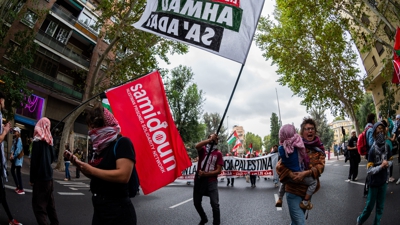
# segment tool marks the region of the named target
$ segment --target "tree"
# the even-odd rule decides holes
[[[187,46],[174,41],[168,40],[136,29],[132,26],[141,16],[145,8],[146,1],[100,1],[97,10],[101,11],[95,27],[101,28],[101,32],[100,37],[109,44],[106,49],[99,49],[99,58],[96,57],[96,66],[91,74],[87,75],[85,83],[84,93],[82,101],[86,101],[102,91],[112,86],[147,73],[158,67],[158,58],[169,63],[167,55],[176,53],[181,54],[187,52]],[[85,109],[85,107],[81,107],[70,115],[65,122],[60,143],[66,143],[72,130],[74,122]],[[63,169],[63,160],[62,153],[65,147],[61,145],[58,161],[56,168]],[[100,69],[104,64],[107,65],[107,72],[101,72]]]
[[[246,142],[248,146],[245,147],[248,148],[250,147],[250,144],[252,144],[253,150],[262,150],[262,144],[263,144],[262,140],[260,136],[252,133],[251,132],[247,132],[245,136]]]
[[[374,113],[376,116],[375,108],[373,100],[372,95],[368,93],[366,93],[363,98],[363,100],[359,107],[359,108],[356,113],[358,123],[361,130],[357,130],[357,134],[361,133],[364,129],[367,123],[367,115],[371,113]]]
[[[311,118],[315,120],[317,126],[316,128],[321,141],[326,147],[326,148],[330,148],[332,145],[334,138],[334,132],[328,125],[324,110],[320,108],[316,107],[313,107],[309,112],[311,116]]]
[[[216,133],[219,126],[221,122],[221,118],[220,114],[216,113],[207,113],[207,112],[203,114],[203,120],[206,128],[205,131],[205,135],[203,139],[207,138],[208,134]],[[222,153],[224,155],[230,152],[230,149],[234,146],[230,146],[228,150],[227,137],[227,128],[225,128],[223,124],[222,124],[221,128],[218,134],[219,140],[218,148]]]
[[[6,84],[1,86],[1,91],[6,94],[6,111],[3,116],[8,120],[13,120],[16,109],[23,107],[27,102],[27,97],[31,96],[32,91],[28,86],[28,79],[26,73],[26,69],[29,69],[34,61],[34,58],[38,45],[34,42],[35,38],[35,31],[31,29],[19,30],[10,30],[11,25],[16,21],[20,21],[22,16],[26,12],[25,1],[17,0],[5,0],[0,2],[0,28],[0,50],[2,58],[0,64],[2,72],[1,75],[1,79]],[[42,18],[45,12],[39,9],[33,8],[34,12],[38,17],[38,21]]]
[[[396,112],[399,108],[400,103],[395,101],[395,91],[388,85],[390,85],[387,81],[383,83],[382,84],[382,88],[384,97],[380,103],[379,105],[379,109],[380,113],[383,118],[389,118],[389,117],[393,119],[393,118],[396,114]]]
[[[175,124],[182,138],[185,143],[191,143],[199,140],[200,136],[199,135],[199,122],[201,118],[202,110],[202,105],[204,101],[203,95],[203,91],[198,89],[197,85],[193,81],[193,77],[194,75],[191,68],[181,65],[171,70],[170,74],[164,78],[166,84],[165,87],[167,98],[171,109]]]
[[[272,147],[272,145],[270,139],[270,135],[266,135],[268,136],[264,136],[263,141],[263,145],[265,149],[264,152],[269,153]]]
[[[278,116],[277,115],[276,113],[272,113],[270,120],[271,123],[270,128],[270,145],[272,145],[267,147],[272,147],[274,145],[279,145],[279,129],[280,129]],[[267,149],[268,151],[268,148]]]
[[[278,66],[279,83],[288,86],[294,94],[303,98],[301,104],[305,105],[308,110],[315,106],[328,109],[335,115],[341,114],[342,110],[355,122],[355,113],[357,106],[362,100],[361,82],[356,62],[357,56],[354,52],[346,34],[342,19],[333,8],[321,8],[320,4],[326,7],[326,3],[319,1],[315,2],[291,0],[276,0],[275,17],[276,23],[268,18],[261,18],[258,28],[259,33],[256,37],[256,44],[264,51],[263,56]]]

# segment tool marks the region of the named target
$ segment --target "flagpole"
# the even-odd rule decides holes
[[[86,104],[86,103],[103,94],[105,94],[104,90],[103,92],[97,94],[87,100],[83,102],[79,105],[76,107],[65,116],[62,120],[57,123],[55,127],[54,126],[52,130],[51,131],[52,134],[56,127],[58,127],[61,122],[62,122],[68,117],[75,111],[79,108]],[[115,86],[114,87],[114,88],[125,84],[132,81],[140,78],[149,74],[150,73],[145,73],[147,74],[140,75],[119,84]]]
[[[233,89],[228,102],[221,120],[218,128],[216,132],[217,136],[223,124],[223,122],[228,110],[232,99],[234,94],[241,75],[245,64],[243,63],[240,70],[237,78]],[[209,151],[206,157],[204,162],[206,162],[207,162],[210,155],[211,151]],[[203,172],[207,163],[204,163],[201,169]],[[214,142],[211,142],[210,150],[211,149],[213,148]]]

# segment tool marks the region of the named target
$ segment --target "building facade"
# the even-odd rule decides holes
[[[334,121],[328,124],[330,128],[334,131],[334,138],[332,146],[332,150],[335,147],[333,146],[338,145],[344,142],[347,142],[350,137],[350,131],[354,129],[354,125],[353,122],[346,120],[336,120],[338,121]],[[343,135],[342,128],[342,126],[345,132],[345,135]]]
[[[246,144],[245,135],[245,131],[243,127],[243,126],[234,125],[232,129],[233,129],[232,132],[236,131],[238,135],[239,139],[240,140],[242,145],[238,148],[238,155],[242,156],[242,155],[246,153],[245,148]]]
[[[54,146],[57,151],[60,146],[59,142],[63,128],[62,120],[82,102],[86,80],[92,79],[101,51],[109,45],[99,37],[100,29],[95,26],[99,13],[95,11],[97,3],[91,0],[19,0],[16,5],[14,0],[9,0],[10,4],[2,5],[8,10],[12,10],[14,16],[7,16],[4,28],[7,32],[3,42],[11,42],[16,45],[15,34],[19,31],[27,29],[33,30],[35,35],[35,42],[38,46],[31,69],[24,69],[24,73],[28,76],[29,80],[28,86],[34,93],[28,97],[28,104],[17,110],[15,117],[15,124],[22,129],[21,134],[24,144],[28,144],[27,139],[33,136],[33,129],[37,121],[42,117],[48,117],[52,123]],[[82,114],[75,122],[73,133],[70,141],[72,149],[81,148],[86,154],[88,145],[87,127]],[[0,53],[1,61],[8,60],[3,49]],[[106,65],[101,67],[106,70]]]

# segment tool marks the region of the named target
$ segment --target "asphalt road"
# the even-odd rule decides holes
[[[366,160],[360,164],[358,182],[345,182],[349,167],[349,163],[345,164],[342,160],[329,160],[326,165],[325,171],[321,178],[321,188],[312,199],[314,207],[308,214],[307,225],[344,225],[356,223],[356,218],[364,208],[366,199],[362,197],[364,180],[365,182]],[[284,200],[282,208],[275,208],[275,201],[278,191],[274,186],[272,180],[257,179],[257,187],[251,188],[249,183],[246,183],[244,178],[236,178],[234,187],[226,187],[226,181],[219,181],[221,217],[222,224],[237,225],[271,225],[290,224],[286,200]],[[193,185],[188,185],[184,182],[175,182],[147,196],[139,195],[132,199],[137,215],[139,225],[169,225],[198,224],[200,219],[194,208],[192,198]],[[91,204],[91,196],[88,186],[89,180],[75,180],[66,182],[62,180],[55,180],[55,199],[57,212],[61,224],[71,225],[80,224],[91,224],[91,218],[93,211]],[[6,194],[11,211],[15,218],[25,225],[36,224],[35,218],[32,211],[31,204],[32,193],[28,183],[28,175],[24,174],[23,178],[26,191],[26,195],[18,195],[13,192],[14,186],[12,178],[7,185]],[[381,225],[395,225],[400,224],[400,208],[397,203],[400,199],[400,185],[389,183],[384,212]],[[212,213],[208,197],[204,197],[203,206],[210,220],[208,224],[212,224]],[[7,224],[8,220],[2,207],[0,205],[0,224]],[[394,177],[399,178],[399,165],[395,159]],[[372,224],[374,213],[365,224]]]

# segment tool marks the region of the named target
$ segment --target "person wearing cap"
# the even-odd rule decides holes
[[[21,133],[21,131],[19,127],[15,127],[13,128],[14,134],[14,139],[12,144],[10,160],[12,162],[11,169],[11,173],[15,183],[16,187],[15,191],[18,195],[25,194],[23,187],[21,176],[21,170],[23,162],[23,157],[24,159],[23,152],[22,143],[20,131]]]
[[[350,160],[350,166],[349,171],[348,178],[347,182],[352,181],[357,181],[358,173],[358,169],[361,158],[358,152],[357,147],[357,142],[358,140],[355,129],[354,131],[353,129],[351,132],[351,137],[348,141],[348,143],[347,147]]]
[[[387,187],[388,183],[389,173],[389,168],[392,164],[392,158],[390,150],[388,145],[386,141],[387,132],[385,132],[385,128],[384,123],[378,122],[374,124],[372,129],[372,133],[374,141],[369,151],[368,158],[367,170],[367,174],[369,181],[368,185],[369,185],[367,197],[366,205],[361,215],[357,217],[357,225],[360,225],[367,221],[367,220],[376,204],[376,211],[374,220],[373,225],[379,225],[383,213]]]
[[[6,213],[9,220],[9,224],[12,225],[23,225],[14,219],[10,211],[7,201],[5,189],[5,182],[7,182],[8,181],[7,176],[7,171],[6,160],[4,152],[4,144],[3,142],[6,136],[11,128],[9,123],[5,123],[7,124],[0,126],[0,183],[1,181],[0,188],[0,201]],[[2,111],[5,109],[5,96],[1,91],[0,94],[0,121],[3,121]]]

